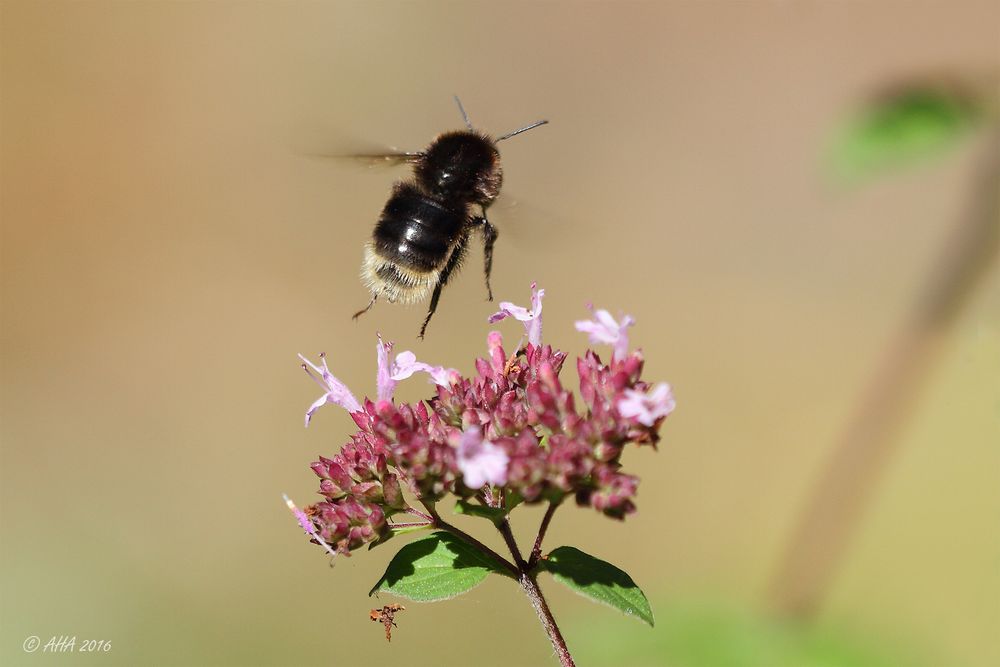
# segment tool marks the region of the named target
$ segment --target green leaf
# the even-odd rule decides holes
[[[430,524],[420,525],[403,526],[390,529],[386,534],[368,545],[368,550],[374,549],[374,548],[383,544],[394,537],[399,535],[426,530],[430,528]]]
[[[500,566],[470,545],[449,533],[440,531],[422,539],[411,543],[401,549],[390,562],[384,574],[369,593],[386,592],[420,602],[427,602],[448,599],[468,591],[483,581],[490,572],[507,573]]]
[[[514,490],[507,490],[506,495],[506,511],[508,514],[526,499]]]
[[[643,593],[628,574],[613,565],[589,555],[573,547],[563,546],[555,549],[544,559],[538,563],[541,568],[550,572],[555,579],[583,596],[617,609],[629,616],[635,616],[652,627],[654,623],[653,615],[647,599]]]
[[[847,128],[834,148],[833,157],[834,166],[842,174],[848,176],[865,175],[877,169],[913,161],[942,151],[954,145],[981,118],[976,102],[947,89],[939,89],[932,86],[911,86],[881,99],[862,112]]]
[[[473,504],[466,500],[462,499],[457,502],[455,508],[455,513],[486,518],[497,524],[506,517],[507,511],[501,508],[494,508],[482,505]]]

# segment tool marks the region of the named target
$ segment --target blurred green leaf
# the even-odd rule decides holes
[[[928,86],[907,88],[890,95],[886,95],[863,111],[860,116],[850,123],[833,148],[833,165],[841,175],[852,177],[863,176],[882,168],[910,162],[942,152],[953,145],[976,125],[981,116],[975,103],[949,89]]]
[[[493,508],[486,506],[474,504],[464,499],[457,502],[455,508],[455,513],[486,518],[495,523],[502,521],[507,516],[507,510],[500,508]]]
[[[499,566],[468,544],[447,532],[439,531],[423,539],[408,544],[399,551],[389,564],[384,574],[369,593],[386,592],[420,602],[427,602],[448,599],[464,593],[482,582],[491,571],[506,574]]]
[[[802,624],[778,621],[764,614],[704,601],[681,603],[659,603],[658,624],[654,632],[630,624],[600,623],[593,619],[580,618],[563,623],[568,642],[579,663],[597,667],[619,666],[646,667],[669,665],[676,667],[897,667],[919,667],[940,664],[920,657],[932,651],[920,642],[908,646],[835,625]]]
[[[637,617],[652,627],[654,623],[653,615],[647,599],[643,593],[628,574],[613,565],[589,555],[573,547],[562,546],[555,549],[539,563],[541,569],[551,572],[555,579],[583,596],[617,609],[629,616]]]

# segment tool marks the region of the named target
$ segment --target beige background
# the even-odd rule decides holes
[[[424,310],[380,305],[356,325],[348,316],[368,299],[357,278],[361,249],[397,172],[309,156],[375,146],[421,147],[439,131],[461,125],[450,95],[460,94],[475,125],[499,133],[545,116],[552,124],[504,144],[507,194],[491,215],[500,230],[493,284],[499,298],[526,303],[531,279],[546,287],[545,339],[577,355],[586,343],[571,327],[587,301],[636,316],[635,341],[647,353],[647,377],[672,381],[679,403],[659,453],[633,452],[625,463],[643,476],[638,514],[622,525],[582,510],[563,510],[550,532],[550,545],[573,544],[626,568],[659,606],[690,598],[757,609],[804,496],[964,207],[978,144],[972,140],[942,161],[893,174],[862,188],[837,188],[823,177],[822,155],[835,128],[867,92],[894,78],[943,67],[997,65],[1000,13],[997,2],[774,2],[587,4],[136,2],[2,2],[2,482],[0,659],[4,664],[317,665],[376,664],[554,664],[548,644],[517,588],[493,580],[453,603],[409,608],[389,646],[367,618],[367,591],[391,556],[392,547],[339,561],[334,569],[306,541],[280,501],[284,491],[306,504],[317,486],[307,463],[345,442],[351,421],[329,407],[304,431],[301,416],[318,391],[298,369],[295,353],[329,352],[336,373],[360,394],[374,391],[376,330],[428,361],[470,370],[488,332],[478,250],[447,292],[425,343],[413,339]],[[820,618],[956,665],[995,666],[998,586],[1000,290],[995,269],[944,346]],[[634,623],[549,584],[551,603],[570,640]],[[62,635],[112,640],[113,651],[97,656],[25,655],[24,637]],[[402,386],[403,399],[419,399],[428,388],[418,379]],[[515,525],[525,540],[537,517],[529,515]]]

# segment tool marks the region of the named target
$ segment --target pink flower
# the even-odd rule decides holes
[[[416,361],[415,355],[409,351],[401,352],[390,364],[389,357],[393,344],[384,342],[379,335],[377,346],[377,401],[391,401],[398,381],[408,378],[416,372],[427,372],[435,384],[447,387],[452,382],[458,381],[461,377],[457,370],[428,364]],[[302,355],[298,355],[303,362],[302,367],[312,379],[325,389],[326,393],[312,404],[306,414],[305,423],[307,427],[313,415],[318,408],[328,403],[333,403],[341,406],[353,414],[364,410],[347,386],[330,373],[324,353],[320,353],[321,366],[315,365]]]
[[[295,504],[286,494],[281,494],[287,506],[296,518],[304,531],[314,539],[332,556],[338,555],[322,538],[318,533],[314,524],[307,514],[298,508]]]
[[[676,405],[670,385],[666,383],[658,383],[649,394],[635,389],[626,389],[623,396],[617,403],[619,413],[626,418],[634,418],[640,423],[648,427],[652,427],[660,419],[667,416],[674,410]]]
[[[306,420],[324,403],[336,403],[351,411],[357,430],[335,456],[312,462],[323,500],[300,511],[288,505],[312,540],[333,553],[346,553],[384,538],[394,529],[387,519],[408,508],[404,488],[425,503],[439,502],[450,494],[463,498],[473,497],[488,485],[514,495],[530,504],[574,498],[577,504],[591,507],[609,517],[621,520],[634,511],[639,478],[624,472],[621,460],[627,445],[656,445],[664,418],[676,407],[669,384],[650,385],[642,380],[643,358],[637,351],[629,352],[628,329],[635,321],[627,315],[617,321],[602,309],[575,325],[595,342],[614,346],[609,360],[603,361],[590,349],[577,361],[578,393],[561,374],[567,354],[541,343],[542,290],[533,285],[531,311],[505,302],[491,321],[512,317],[524,323],[532,343],[507,354],[500,332],[488,332],[486,358],[476,359],[474,372],[464,378],[455,370],[419,362],[410,350],[393,355],[393,344],[378,338],[377,400],[360,403],[328,370],[324,356],[319,367],[303,359],[304,367],[326,393],[310,407]],[[412,403],[392,399],[397,383],[419,372],[427,373],[436,385],[433,397]]]
[[[389,364],[389,354],[393,346],[392,342],[388,343],[384,343],[380,335],[381,334],[377,334],[378,339],[377,346],[377,396],[379,401],[386,400],[391,400],[398,380],[393,379],[393,374],[396,369],[396,364]]]
[[[591,344],[608,344],[613,346],[612,359],[622,360],[628,355],[628,343],[627,328],[633,325],[636,321],[630,315],[624,315],[620,323],[615,320],[607,310],[598,310],[594,312],[592,306],[590,308],[594,315],[594,319],[577,321],[574,326],[579,332],[588,333]]]
[[[527,334],[529,343],[535,346],[541,345],[542,329],[542,299],[545,293],[544,289],[536,289],[536,283],[532,282],[531,286],[532,292],[532,307],[530,311],[523,307],[517,306],[510,302],[501,302],[499,311],[489,317],[488,322],[493,323],[500,321],[508,317],[513,317],[524,324]]]
[[[482,437],[482,432],[479,426],[472,426],[460,435],[457,451],[457,464],[463,476],[463,480],[466,486],[473,489],[479,489],[487,483],[500,486],[506,484],[509,459],[505,451]]]
[[[360,412],[363,408],[348,388],[329,371],[326,360],[325,353],[320,353],[322,367],[318,367],[299,353],[298,357],[303,361],[302,367],[313,380],[326,390],[325,394],[315,401],[307,411],[305,418],[305,426],[309,425],[311,418],[318,408],[328,403],[333,403],[341,406],[351,413]]]
[[[306,514],[296,506],[292,500],[285,494],[281,494],[287,506],[296,518],[304,531],[313,537],[316,533],[316,529],[312,522]]]
[[[387,401],[391,400],[398,381],[408,378],[417,372],[425,372],[429,374],[433,382],[438,385],[447,386],[453,381],[461,377],[458,371],[417,361],[414,353],[410,351],[404,351],[397,355],[394,361],[390,364],[388,358],[394,343],[385,343],[379,335],[377,346],[377,360],[378,364],[377,379],[377,395],[379,401]]]

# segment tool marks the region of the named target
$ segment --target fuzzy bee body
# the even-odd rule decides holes
[[[372,239],[366,246],[362,266],[362,280],[373,296],[367,307],[355,314],[356,318],[371,308],[380,296],[391,302],[416,303],[431,296],[430,307],[420,331],[421,338],[437,306],[441,291],[453,272],[461,265],[471,234],[479,230],[483,234],[487,299],[492,300],[490,285],[493,246],[498,233],[486,217],[486,210],[498,196],[503,178],[497,142],[546,122],[542,121],[495,139],[472,129],[466,118],[469,129],[442,133],[422,152],[377,157],[408,162],[413,165],[413,179],[397,182],[375,226]]]
[[[414,303],[424,300],[439,282],[442,273],[454,256],[460,258],[468,238],[468,206],[447,207],[440,201],[428,196],[412,183],[401,182],[396,185],[376,225],[372,240],[367,246],[363,266],[363,280],[372,293],[383,295],[391,302]]]

